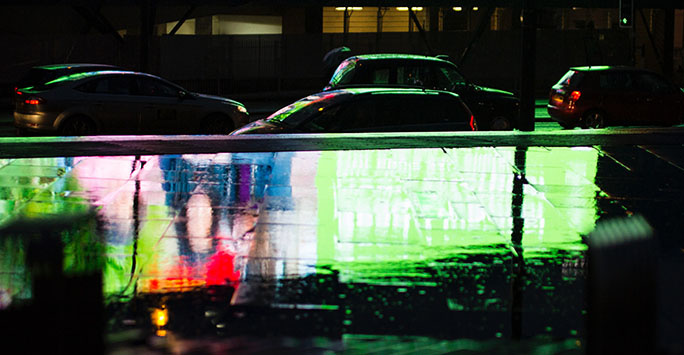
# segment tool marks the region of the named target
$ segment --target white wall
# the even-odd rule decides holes
[[[260,16],[238,15],[215,15],[213,18],[212,34],[217,35],[228,35],[281,34],[282,32],[282,18],[279,16]]]

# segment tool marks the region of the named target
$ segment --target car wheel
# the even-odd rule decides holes
[[[601,128],[605,127],[605,114],[600,111],[593,110],[586,113],[583,117],[583,128]]]
[[[502,116],[498,116],[493,119],[490,128],[492,130],[498,130],[496,131],[505,130],[510,130],[511,128],[510,120],[506,117]]]
[[[69,118],[66,122],[64,122],[60,128],[60,133],[64,136],[79,136],[92,135],[96,133],[95,125],[89,118],[80,116],[78,117]]]
[[[213,114],[206,117],[203,121],[201,127],[201,133],[206,134],[228,134],[234,129],[232,121],[228,116],[220,114]]]

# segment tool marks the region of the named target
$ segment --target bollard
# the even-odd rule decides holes
[[[601,222],[588,237],[587,318],[587,354],[650,354],[656,351],[657,264],[656,247],[653,230],[643,217],[635,216],[628,218],[618,219]]]

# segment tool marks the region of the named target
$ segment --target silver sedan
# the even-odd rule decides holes
[[[249,116],[244,104],[226,98],[189,92],[181,87],[159,77],[144,73],[128,71],[98,71],[68,75],[37,86],[18,89],[20,99],[15,102],[14,121],[18,136],[32,133],[66,135],[122,134],[227,134],[249,122]]]

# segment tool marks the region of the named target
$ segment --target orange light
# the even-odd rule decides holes
[[[154,309],[152,313],[152,322],[158,327],[163,327],[167,324],[168,320],[168,310],[164,308],[165,309]]]
[[[24,101],[26,102],[24,103],[31,105],[37,105],[43,102],[42,101],[41,99],[28,99]]]
[[[581,92],[579,91],[573,91],[570,95],[570,100],[575,101],[576,101],[580,98],[581,94]]]

